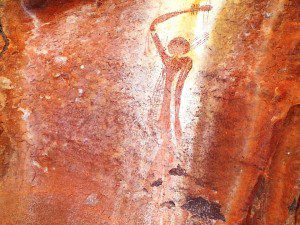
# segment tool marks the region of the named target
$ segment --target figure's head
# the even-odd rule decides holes
[[[175,55],[182,55],[188,53],[190,50],[190,44],[185,38],[181,37],[177,37],[177,38],[172,39],[168,45],[168,50],[170,54]]]

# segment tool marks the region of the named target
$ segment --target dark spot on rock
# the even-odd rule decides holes
[[[161,204],[162,207],[166,207],[170,209],[174,207],[175,207],[175,203],[172,201],[168,201]]]
[[[225,218],[223,214],[221,212],[221,205],[215,202],[210,202],[207,200],[201,197],[197,197],[195,198],[188,198],[186,203],[180,207],[184,208],[183,209],[188,211],[195,216],[196,216],[203,219],[209,219],[220,220],[225,222]]]
[[[292,203],[288,208],[290,214],[291,213],[292,214],[296,212],[299,206],[296,199],[295,197]]]
[[[1,51],[0,52],[0,57],[2,57],[4,53],[5,52],[7,51],[9,46],[10,42],[4,31],[1,20],[0,21],[0,38],[1,36],[4,42],[4,44]]]
[[[154,181],[151,185],[151,187],[158,187],[158,186],[162,185],[163,182],[161,178],[157,179],[159,180]]]
[[[48,0],[24,0],[23,3],[27,9],[34,9],[41,8],[45,7],[45,6],[48,2]]]
[[[177,176],[185,176],[186,174],[186,170],[184,169],[179,165],[178,164],[176,168],[172,168],[169,172],[170,175]]]
[[[96,0],[96,4],[98,8],[99,7],[103,4],[102,0]]]

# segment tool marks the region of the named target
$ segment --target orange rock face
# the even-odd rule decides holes
[[[299,2],[295,0],[212,0],[208,1],[180,0],[105,0],[101,1],[81,0],[60,1],[54,0],[2,0],[0,7],[1,16],[0,63],[0,212],[1,224],[58,224],[92,225],[143,224],[173,224],[286,225],[299,224],[300,148],[299,14]]]

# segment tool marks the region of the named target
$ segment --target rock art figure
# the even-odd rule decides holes
[[[190,13],[194,14],[200,11],[210,11],[213,7],[209,5],[199,6],[194,4],[190,9],[186,10],[169,13],[163,15],[155,19],[152,23],[150,27],[152,38],[158,51],[164,65],[162,76],[165,76],[164,93],[160,116],[159,120],[163,130],[166,132],[169,132],[171,127],[171,88],[172,84],[178,75],[178,80],[176,84],[175,93],[175,119],[174,124],[176,139],[177,141],[180,140],[181,134],[181,128],[180,124],[179,113],[181,101],[181,96],[184,83],[189,73],[192,68],[193,63],[191,57],[185,56],[191,49],[191,45],[185,38],[181,37],[176,37],[170,41],[167,47],[168,53],[165,48],[162,44],[158,34],[156,30],[157,25],[166,21],[172,18],[185,13]],[[198,41],[197,45],[204,42]]]

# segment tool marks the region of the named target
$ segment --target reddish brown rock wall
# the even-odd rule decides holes
[[[56,1],[30,0],[23,1],[1,0],[1,45],[3,49],[0,59],[0,185],[0,216],[3,224],[202,224],[251,224],[264,225],[299,224],[300,133],[299,120],[300,89],[299,76],[299,3],[295,0],[260,1],[256,0],[205,1],[123,0],[92,1],[88,0]],[[210,36],[188,54],[192,66],[184,83],[179,116],[183,135],[178,139],[175,121],[167,130],[168,120],[159,121],[157,114],[165,103],[162,97],[168,91],[172,93],[176,90],[175,79],[170,89],[164,90],[163,79],[164,70],[176,71],[182,62],[176,57],[171,59],[171,66],[160,58],[150,34],[150,26],[153,21],[166,13],[187,9],[198,3],[211,5],[213,9],[205,14],[189,13],[156,27],[164,45],[171,40],[172,36],[186,35],[189,41],[199,38],[202,27]],[[176,117],[171,110],[171,122]],[[176,103],[176,95],[170,104]]]

